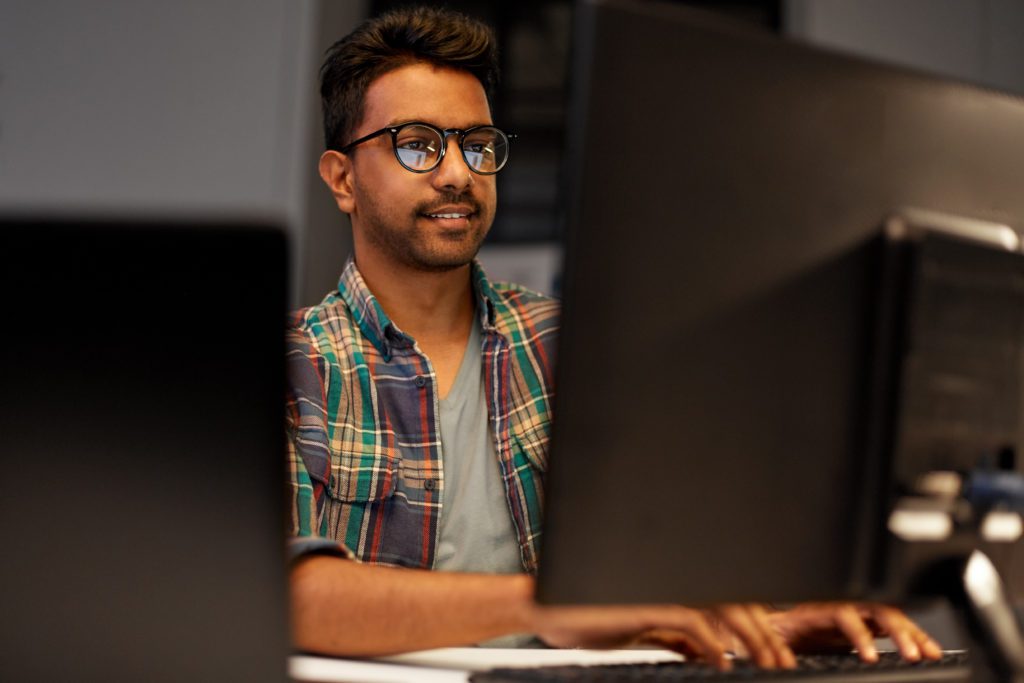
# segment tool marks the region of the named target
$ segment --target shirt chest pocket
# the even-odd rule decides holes
[[[524,463],[528,464],[542,476],[546,473],[548,465],[549,430],[546,425],[536,426],[528,426],[516,425],[512,430],[511,436],[512,440],[514,461],[517,467]]]
[[[332,500],[344,503],[364,503],[386,499],[393,495],[398,485],[401,458],[397,449],[379,441],[374,434],[365,434],[351,427],[346,427],[329,443],[330,461],[328,470],[319,478],[325,486],[326,493]]]
[[[547,471],[550,434],[550,408],[545,397],[539,397],[536,401],[524,406],[524,409],[513,411],[509,418],[508,426],[513,464],[517,469],[527,464],[541,478]]]
[[[399,484],[401,459],[395,449],[369,440],[346,438],[330,441],[328,466],[310,475],[322,485],[325,495],[320,501],[318,526],[320,535],[340,542],[360,560],[394,559],[366,555],[375,546],[370,530],[378,527],[371,520],[389,516],[394,502],[398,497],[394,495]]]

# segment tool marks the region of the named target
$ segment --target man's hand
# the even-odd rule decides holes
[[[752,604],[750,605],[726,605],[715,608],[711,612],[721,634],[730,641],[730,650],[738,654],[745,655],[761,668],[795,668],[796,660],[792,649],[778,629],[774,627],[767,610],[762,605]]]
[[[796,666],[794,651],[802,653],[847,652],[855,648],[864,661],[873,662],[879,658],[873,640],[880,635],[892,638],[904,658],[910,661],[941,658],[941,650],[938,644],[898,609],[880,605],[841,603],[815,603],[801,605],[786,611],[770,612],[760,605],[727,605],[708,610],[699,610],[676,606],[609,607],[536,607],[533,619],[534,631],[542,640],[555,647],[612,648],[641,643],[660,645],[725,670],[732,666],[726,652],[731,650],[750,659],[762,669],[791,668]]]
[[[896,608],[874,604],[830,603],[809,603],[768,615],[774,629],[779,633],[793,650],[806,653],[810,652],[849,651],[850,647],[856,648],[862,660],[869,662],[877,661],[878,655],[873,641],[875,637],[886,636],[893,640],[905,660],[940,659],[942,652],[940,646],[902,612]]]
[[[614,648],[635,644],[653,644],[683,653],[689,658],[699,659],[724,671],[732,667],[726,651],[737,642],[761,668],[791,668],[796,665],[793,653],[773,626],[764,609],[759,606],[730,606],[708,611],[672,605],[643,606],[559,607],[535,607],[532,631],[545,642],[554,647]]]

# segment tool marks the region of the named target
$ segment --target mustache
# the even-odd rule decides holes
[[[470,207],[474,213],[480,213],[481,209],[480,203],[473,197],[465,194],[447,193],[443,193],[434,200],[417,205],[416,210],[416,214],[435,213],[440,209],[455,204]]]

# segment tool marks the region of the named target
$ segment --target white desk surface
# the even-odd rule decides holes
[[[326,683],[464,683],[472,672],[498,667],[516,667],[546,665],[673,661],[683,659],[680,655],[658,649],[604,650],[507,649],[485,648],[441,648],[376,659],[347,659],[297,655],[289,658],[289,673],[292,680]]]

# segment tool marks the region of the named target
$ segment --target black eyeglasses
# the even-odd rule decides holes
[[[391,135],[395,155],[400,164],[408,170],[417,173],[426,173],[436,168],[445,156],[448,136],[457,135],[459,139],[459,148],[468,167],[478,174],[491,175],[502,169],[508,160],[510,141],[516,137],[490,125],[475,126],[468,129],[441,129],[431,124],[420,122],[411,122],[400,125],[386,127],[355,140],[338,151],[347,155],[356,146],[386,133]]]

